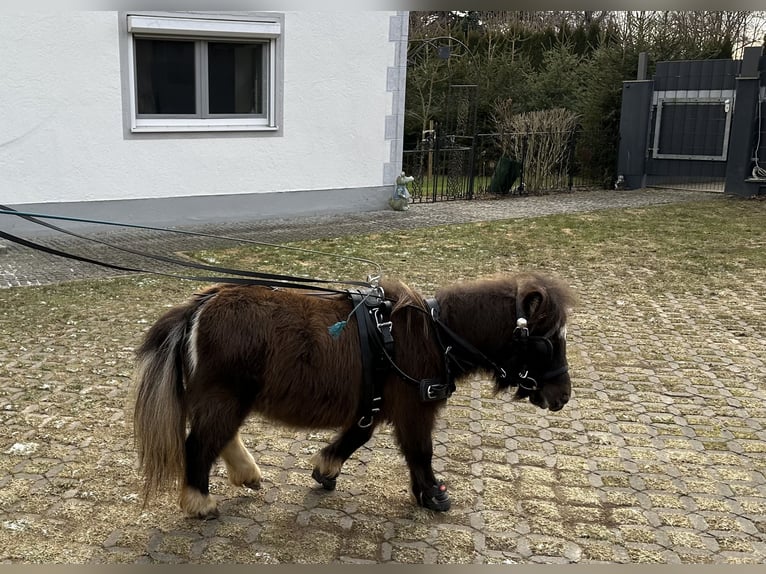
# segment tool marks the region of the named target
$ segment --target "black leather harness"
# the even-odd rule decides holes
[[[382,288],[375,287],[367,291],[349,291],[357,321],[363,368],[363,386],[357,414],[359,428],[367,428],[373,424],[375,415],[379,413],[383,398],[383,384],[387,375],[392,369],[406,382],[418,387],[421,402],[432,402],[445,400],[451,396],[456,389],[455,378],[477,367],[482,367],[494,372],[498,378],[530,391],[538,389],[543,382],[561,375],[568,370],[566,363],[542,373],[530,371],[528,360],[534,356],[545,361],[551,360],[553,348],[550,339],[552,332],[543,337],[529,335],[526,318],[519,316],[513,336],[513,342],[519,362],[513,361],[513,372],[508,373],[470,343],[446,326],[441,320],[439,303],[433,297],[425,300],[426,311],[434,326],[435,337],[443,355],[445,376],[441,378],[415,379],[400,369],[394,359],[394,341],[391,317],[392,303],[386,299]]]
[[[349,291],[357,321],[363,369],[363,382],[361,398],[359,404],[357,425],[361,428],[368,428],[373,424],[374,416],[379,412],[383,394],[383,382],[393,360],[394,342],[390,318],[392,303],[385,299],[383,290],[378,287],[365,293],[358,291]]]

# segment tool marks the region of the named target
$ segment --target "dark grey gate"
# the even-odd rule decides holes
[[[648,54],[640,55],[637,80],[623,82],[618,167],[618,172],[627,188],[638,188],[645,186],[683,188],[711,191],[721,191],[742,196],[766,195],[766,146],[761,144],[761,134],[766,133],[763,116],[766,99],[766,57],[759,46],[744,49],[742,60],[715,60],[658,62],[654,79],[646,79]]]
[[[658,62],[654,79],[654,89],[649,129],[649,145],[646,166],[646,185],[658,187],[680,185],[697,189],[724,190],[731,121],[740,60],[705,60],[691,61]]]
[[[724,191],[733,114],[735,106],[737,78],[740,72],[741,60],[658,61],[653,79],[648,81],[644,75],[646,64],[640,65],[638,81],[624,82],[620,132],[620,157],[618,163],[618,173],[624,176],[629,187],[670,187],[717,191]]]

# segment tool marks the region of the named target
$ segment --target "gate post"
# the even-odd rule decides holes
[[[471,138],[471,146],[469,154],[469,159],[468,166],[469,171],[468,176],[468,199],[474,199],[474,185],[475,171],[474,167],[475,159],[475,154],[476,138],[475,133]]]
[[[525,173],[527,151],[528,149],[528,135],[526,132],[522,137],[522,150],[521,165],[519,179],[519,185],[516,189],[522,194],[526,192]]]
[[[432,189],[432,202],[437,202],[437,189],[439,177],[439,173],[441,168],[440,162],[442,133],[441,122],[436,122],[435,126],[433,148],[433,175],[431,179]]]
[[[646,80],[648,57],[648,53],[642,52],[639,56],[637,75],[637,80],[623,82],[619,135],[617,175],[623,175],[626,186],[630,189],[638,189],[645,186],[646,159],[654,84],[653,80]]]
[[[626,185],[631,189],[638,189],[644,187],[646,179],[645,175],[647,146],[654,84],[654,80],[623,81],[622,99],[619,134],[620,134],[617,171],[618,175],[623,175]]]
[[[729,145],[726,168],[725,193],[747,197],[760,194],[762,189],[766,189],[766,180],[753,180],[752,173],[755,129],[762,129],[757,120],[758,106],[765,105],[759,101],[759,60],[766,62],[766,56],[761,56],[761,47],[752,47],[745,49],[739,77],[736,78],[736,87],[733,117],[731,123]]]
[[[568,148],[567,153],[568,157],[567,162],[568,167],[567,168],[568,175],[567,180],[568,189],[571,193],[573,187],[574,173],[575,142],[577,133],[577,130],[574,130],[570,135],[568,143]]]

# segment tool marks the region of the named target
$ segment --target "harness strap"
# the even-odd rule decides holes
[[[425,302],[433,321],[437,326],[436,332],[440,346],[444,349],[445,363],[448,373],[448,379],[454,382],[454,378],[450,373],[449,365],[450,361],[463,372],[469,371],[471,367],[480,364],[487,368],[496,372],[500,378],[507,378],[506,371],[489,358],[473,345],[444,324],[440,318],[440,307],[435,298],[427,298]],[[470,359],[459,357],[454,351],[455,345],[469,355]],[[452,344],[445,344],[441,336],[440,331],[448,336]]]
[[[520,371],[509,374],[473,345],[444,324],[440,318],[440,308],[435,298],[427,298],[425,303],[437,328],[436,333],[440,346],[444,351],[445,363],[448,378],[454,391],[454,378],[450,372],[450,363],[465,372],[472,366],[482,365],[487,369],[495,371],[499,379],[512,381],[512,383],[528,390],[535,390],[539,388],[539,383],[559,376],[567,372],[569,367],[565,364],[537,375],[538,379],[532,377],[527,366],[529,345],[530,341],[543,341],[550,347],[549,335],[542,337],[530,337],[526,320],[523,316],[520,305],[517,304],[518,314],[518,322],[513,337],[514,343],[518,346],[523,360]],[[454,345],[468,357],[460,357],[453,351]],[[450,340],[448,345],[443,341],[440,331],[444,333]]]
[[[155,275],[178,279],[189,280],[204,283],[224,283],[242,285],[256,285],[274,288],[279,287],[315,291],[326,293],[345,294],[347,291],[304,283],[298,283],[290,281],[278,281],[274,280],[243,277],[213,276],[197,276],[173,274],[157,271],[151,271],[104,262],[87,257],[69,253],[28,240],[0,230],[0,238],[4,238],[24,246],[46,253],[77,261],[88,263],[115,270],[139,273],[149,273]]]
[[[514,341],[520,349],[523,360],[521,371],[510,376],[506,371],[469,342],[444,324],[440,317],[440,307],[435,298],[424,299],[426,310],[436,327],[434,331],[439,346],[443,351],[445,378],[417,380],[401,371],[393,359],[393,340],[390,316],[391,302],[385,299],[381,288],[377,287],[367,292],[349,291],[357,321],[363,366],[363,385],[358,411],[358,427],[367,428],[373,424],[375,415],[379,412],[382,401],[383,383],[387,372],[392,368],[405,382],[419,386],[420,400],[424,402],[440,401],[449,398],[456,389],[453,367],[461,372],[467,372],[479,365],[495,372],[499,378],[529,390],[539,389],[538,382],[528,373],[526,357],[530,341],[543,340],[550,346],[547,337],[531,337],[522,316],[514,335]],[[565,364],[537,376],[540,382],[554,378],[568,371],[569,367]]]
[[[382,316],[390,304],[383,298],[382,289],[379,288],[368,293],[362,293],[358,291],[349,291],[357,321],[363,370],[363,382],[361,396],[358,408],[358,417],[357,425],[361,428],[368,428],[374,423],[374,417],[380,410],[383,394],[383,383],[388,367],[387,357],[392,356],[394,343],[391,327],[391,322]],[[386,354],[374,351],[382,347]]]

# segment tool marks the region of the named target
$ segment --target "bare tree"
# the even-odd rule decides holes
[[[760,41],[766,28],[766,11],[714,11],[696,10],[694,11],[632,11],[614,12],[612,20],[620,34],[623,48],[630,51],[654,51],[660,57],[670,56],[695,58],[708,56],[714,51],[729,43],[735,57],[739,56],[743,48]]]
[[[406,114],[419,122],[421,133],[425,133],[429,128],[429,121],[434,118],[435,111],[439,104],[442,91],[438,87],[447,82],[449,77],[449,71],[443,61],[434,55],[434,51],[431,46],[426,46],[418,53],[417,57],[408,62],[407,87],[407,95],[412,104],[406,109]]]

